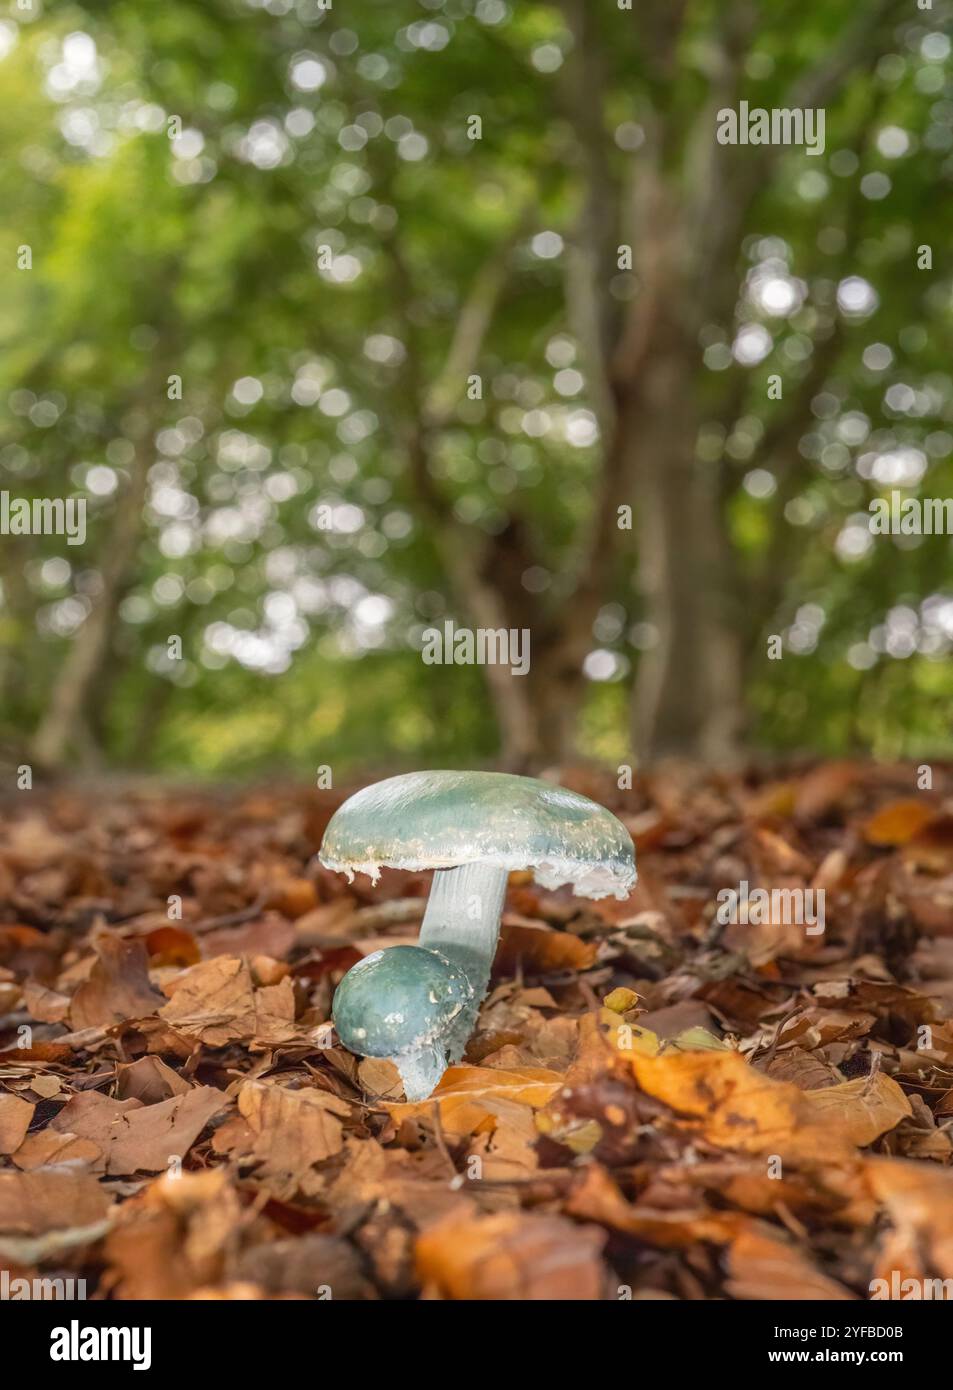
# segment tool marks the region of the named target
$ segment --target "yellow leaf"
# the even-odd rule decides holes
[[[637,1005],[639,996],[635,991],[622,987],[613,990],[604,998],[603,1003],[606,1008],[618,1014],[623,1014]]]
[[[728,1051],[732,1050],[727,1044],[702,1026],[696,1026],[683,1030],[666,1043],[666,1048],[674,1048],[681,1051],[714,1050],[721,1051]]]

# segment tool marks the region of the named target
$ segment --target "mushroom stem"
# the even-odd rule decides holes
[[[474,1015],[484,997],[498,941],[501,916],[508,877],[507,870],[491,863],[474,863],[455,868],[436,871],[419,936],[419,945],[439,951],[464,971],[474,991]]]
[[[492,964],[496,950],[508,876],[507,870],[489,863],[473,863],[451,869],[436,871],[419,937],[420,947],[436,951],[464,973],[473,995],[445,1031],[428,1045],[392,1058],[400,1071],[408,1099],[424,1098],[434,1089],[448,1063],[459,1062],[475,1025],[488,986]]]

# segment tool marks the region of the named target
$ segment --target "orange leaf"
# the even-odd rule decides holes
[[[605,1272],[599,1255],[606,1235],[591,1227],[581,1227],[563,1217],[516,1212],[487,1215],[450,1216],[424,1232],[417,1241],[417,1270],[422,1280],[437,1287],[446,1297],[463,1300],[598,1300],[602,1295]]]
[[[894,846],[907,843],[934,817],[934,811],[922,801],[909,798],[891,802],[880,808],[864,825],[864,836],[869,844],[877,846]]]
[[[785,1152],[784,1145],[789,1144],[803,1117],[802,1093],[795,1086],[773,1081],[749,1065],[739,1053],[731,1051],[670,1052],[654,1057],[632,1055],[629,1062],[641,1088],[676,1111],[700,1121],[706,1140],[720,1147],[754,1153]]]
[[[432,1115],[435,1102],[439,1106],[442,1125],[449,1135],[463,1136],[472,1134],[482,1122],[494,1114],[494,1106],[501,1102],[522,1104],[537,1109],[545,1105],[566,1080],[562,1074],[542,1068],[516,1068],[507,1070],[463,1064],[448,1068],[431,1097],[419,1102],[396,1103],[388,1107],[397,1124],[410,1117],[425,1118]]]
[[[167,965],[184,967],[195,964],[202,958],[197,940],[189,931],[169,925],[160,927],[148,933],[145,938],[151,966]]]
[[[730,1293],[737,1299],[751,1300],[844,1301],[852,1299],[856,1296],[817,1269],[811,1260],[788,1240],[779,1238],[767,1232],[749,1229],[740,1233],[732,1243],[727,1260]]]

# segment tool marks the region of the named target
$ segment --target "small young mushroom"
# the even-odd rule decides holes
[[[631,838],[623,825],[605,808],[569,790],[529,778],[500,773],[435,771],[401,775],[369,786],[349,798],[335,813],[324,836],[319,858],[324,867],[347,874],[366,873],[375,882],[383,866],[411,871],[436,870],[417,946],[396,946],[368,955],[344,976],[333,999],[333,1016],[338,1035],[349,1050],[365,1056],[389,1057],[399,1069],[409,1101],[428,1097],[448,1065],[461,1059],[489,984],[509,871],[531,869],[537,882],[548,889],[571,883],[576,896],[625,898],[637,879]]]

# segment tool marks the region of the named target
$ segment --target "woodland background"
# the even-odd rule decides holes
[[[50,4],[30,0],[0,18],[0,484],[16,496],[87,496],[90,532],[83,548],[54,537],[4,537],[0,549],[0,736],[4,760],[48,766],[135,767],[202,775],[493,761],[524,767],[573,755],[721,757],[739,747],[895,756],[951,751],[953,606],[950,537],[870,537],[866,507],[879,494],[947,496],[953,470],[949,221],[953,142],[952,7],[905,0],[641,0],[630,13],[605,0],[333,0]],[[532,672],[422,665],[420,631],[449,617],[474,626],[531,628]],[[739,103],[826,108],[826,153],[716,144],[716,112]],[[770,635],[784,636],[783,660],[767,660]],[[633,507],[633,529],[618,527],[618,507]],[[466,396],[472,374],[482,377],[483,400]],[[169,660],[169,636],[181,637],[183,660]]]

